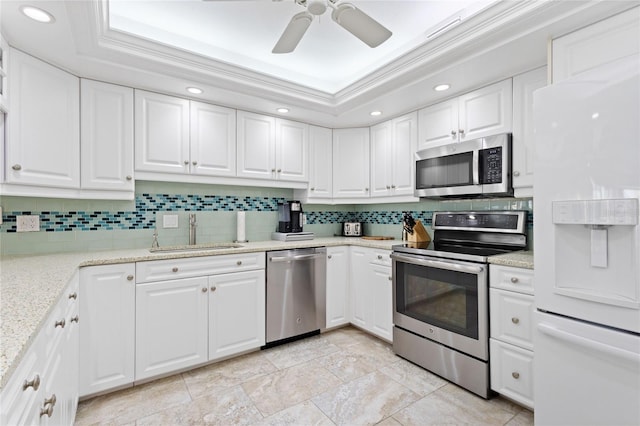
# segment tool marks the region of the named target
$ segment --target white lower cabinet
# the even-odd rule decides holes
[[[534,404],[533,384],[534,334],[534,325],[533,317],[535,309],[532,278],[533,270],[496,265],[491,264],[490,269],[490,352],[491,387],[495,391],[533,410]]]
[[[332,328],[350,323],[349,271],[349,264],[350,262],[348,246],[339,246],[337,247],[327,247],[326,274],[326,328]]]
[[[207,362],[207,337],[208,277],[191,278],[136,285],[136,346],[135,379],[140,380]]]
[[[351,296],[351,323],[387,341],[392,341],[392,291],[390,251],[361,247],[351,246],[351,267],[350,274]]]
[[[80,304],[80,315],[82,322],[80,333],[80,352],[79,375],[80,396],[86,396],[110,389],[132,384],[134,379],[135,341],[135,307],[136,287],[134,279],[135,273],[135,263],[120,264],[86,267],[80,269],[80,293],[82,300]]]
[[[70,283],[44,322],[41,329],[27,350],[17,368],[3,388],[0,397],[0,424],[7,425],[37,424],[42,425],[73,425],[78,401],[77,363],[78,359],[78,276],[74,275]]]

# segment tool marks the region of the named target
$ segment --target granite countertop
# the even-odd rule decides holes
[[[530,269],[534,269],[533,251],[518,251],[516,252],[493,256],[488,259],[489,263],[499,265],[515,267]]]
[[[79,267],[135,262],[151,260],[171,259],[244,253],[308,247],[354,245],[382,249],[390,249],[395,244],[399,244],[399,240],[369,240],[353,237],[330,237],[296,242],[266,241],[243,243],[242,247],[211,250],[191,250],[184,252],[151,252],[147,249],[121,250],[60,254],[25,256],[7,256],[0,259],[0,391],[20,361],[24,353],[41,328],[42,324]]]

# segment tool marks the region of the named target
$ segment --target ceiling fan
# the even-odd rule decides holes
[[[352,4],[338,0],[293,0],[307,9],[293,16],[280,38],[272,50],[274,54],[292,53],[309,27],[315,16],[323,15],[329,6],[333,11],[331,16],[334,21],[370,47],[375,48],[388,39],[393,34],[388,29]],[[212,0],[216,1],[226,1],[224,0]],[[273,0],[274,2],[283,0]]]

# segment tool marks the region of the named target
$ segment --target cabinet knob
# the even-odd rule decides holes
[[[78,323],[79,321],[79,317],[80,316],[76,315],[70,319],[70,322],[73,323],[73,322]]]
[[[53,413],[53,409],[54,409],[53,405],[47,404],[45,406],[40,409],[40,417],[47,415],[47,417],[51,417],[51,416]]]
[[[198,162],[197,161],[193,161],[192,164],[192,165],[197,166]]]
[[[365,187],[365,192],[368,192],[369,190],[368,186],[366,189]]]
[[[51,406],[55,406],[56,402],[57,402],[57,398],[55,394],[52,394],[52,396],[44,399],[44,405],[50,404]]]
[[[462,138],[463,137],[464,137],[465,132],[464,129],[459,129],[458,132]]]
[[[178,272],[178,267],[173,267],[172,270],[173,273]]]
[[[520,375],[518,372],[512,372],[512,377],[515,379],[519,379]]]
[[[213,286],[209,289],[213,292],[215,292],[217,289],[217,287],[215,286]]]
[[[313,191],[316,189],[313,187],[311,187],[310,190]]]
[[[388,279],[390,281],[394,280],[393,279],[392,276],[389,276]]]
[[[77,293],[75,292],[71,293],[68,296],[69,299],[73,299],[76,300],[77,298]]]
[[[328,254],[330,255],[327,255],[327,258],[330,259],[332,258],[332,255]]]
[[[21,166],[20,164],[16,164],[12,166],[12,169],[16,171],[17,171],[21,170]]]
[[[22,388],[23,390],[24,391],[30,387],[32,387],[34,391],[38,390],[38,389],[40,385],[40,378],[38,374],[36,374],[32,380],[24,380]]]
[[[64,328],[66,324],[66,322],[64,318],[58,321],[55,321],[54,325],[54,329],[55,328],[59,327]]]
[[[511,320],[513,324],[519,324],[519,318],[515,317],[512,317]]]
[[[452,138],[455,138],[457,134],[458,133],[454,130],[452,130],[451,133]]]
[[[518,171],[514,171],[513,174],[514,177],[516,177],[520,176],[520,172]]]
[[[395,185],[391,185],[391,188],[394,189],[397,187]]]
[[[184,165],[189,165],[189,161],[185,160],[183,161]]]
[[[282,171],[282,169],[277,169],[277,173],[281,173]]]
[[[383,256],[381,255],[377,255],[377,259],[380,260],[382,260]]]
[[[127,181],[131,181],[133,179],[131,175],[127,175],[126,178]]]
[[[388,189],[390,189],[392,188],[388,185],[387,184],[386,189],[390,190]]]
[[[135,278],[134,277],[133,275],[129,275],[125,278],[129,281],[131,281]]]
[[[204,287],[200,290],[204,293],[206,293],[208,291],[206,287]]]
[[[242,261],[240,260],[239,260],[235,263],[239,266],[243,265],[242,264]]]
[[[518,282],[520,280],[516,277],[511,277],[510,281],[512,282],[510,283],[514,283],[514,284]]]
[[[272,168],[271,171],[273,173],[275,173],[276,169],[274,168]]]

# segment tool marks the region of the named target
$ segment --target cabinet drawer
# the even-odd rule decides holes
[[[533,274],[533,270],[520,268],[490,264],[490,287],[497,288],[534,295]]]
[[[136,283],[142,283],[210,275],[249,270],[264,269],[265,265],[265,252],[211,256],[140,262],[136,262]]]
[[[38,389],[42,388],[45,378],[43,374],[44,359],[38,356],[38,339],[29,348],[16,370],[12,375],[9,381],[2,390],[2,394],[0,400],[0,424],[6,425],[31,424],[31,420],[38,409],[41,391],[36,390],[32,385],[23,390],[23,385],[25,381],[39,381],[38,385]]]
[[[378,265],[387,266],[391,267],[392,264],[390,256],[391,252],[387,250],[369,249],[368,257],[369,263]]]
[[[533,317],[535,309],[533,296],[491,288],[490,291],[490,297],[491,337],[505,342],[514,344],[526,349],[533,350],[533,346],[534,326]]]
[[[491,388],[497,392],[531,409],[534,409],[533,378],[533,366],[534,352],[525,350],[512,345],[500,342],[492,338],[490,341],[490,350]]]

